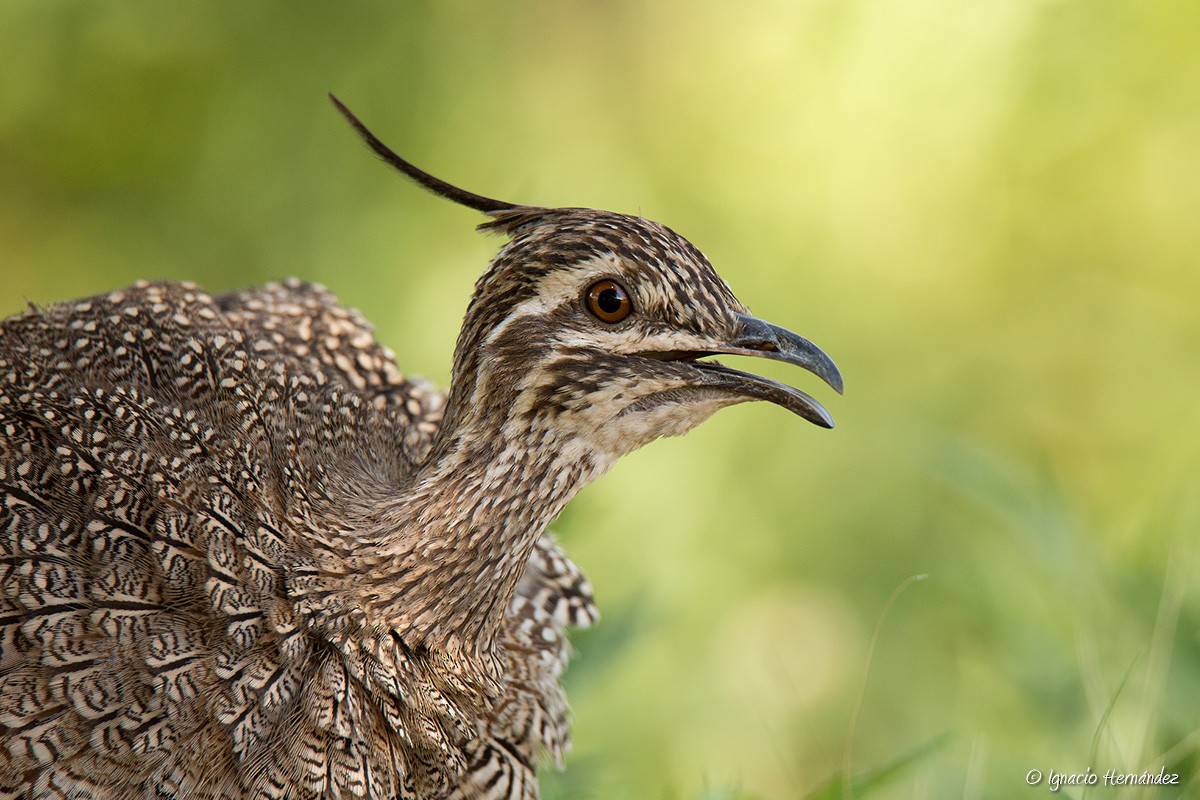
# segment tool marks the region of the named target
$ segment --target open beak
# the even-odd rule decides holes
[[[803,337],[753,316],[737,314],[740,331],[727,341],[703,353],[686,354],[693,357],[722,354],[769,358],[798,366],[818,376],[840,394],[843,390],[842,376],[833,361],[817,346]],[[777,404],[822,427],[833,428],[833,420],[821,404],[809,395],[795,388],[764,377],[736,370],[714,362],[692,361],[693,365],[701,370],[706,385],[750,399],[764,400]]]

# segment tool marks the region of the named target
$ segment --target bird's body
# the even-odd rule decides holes
[[[560,761],[568,745],[567,705],[557,680],[567,660],[566,630],[596,620],[590,587],[545,531],[575,492],[624,454],[659,436],[684,433],[720,407],[764,398],[826,425],[824,409],[798,390],[696,359],[713,351],[766,356],[802,365],[841,389],[833,364],[806,340],[749,316],[696,249],[668,229],[638,218],[583,209],[544,209],[500,203],[452,188],[401,162],[397,165],[434,190],[485,212],[510,240],[478,284],[459,339],[449,393],[404,378],[364,321],[320,287],[293,281],[212,298],[188,283],[141,284],[109,295],[26,312],[0,325],[0,798],[368,798],[530,800],[537,797],[535,765],[546,757]]]
[[[405,380],[364,322],[318,286],[293,282],[214,298],[187,284],[150,284],[9,319],[0,328],[0,530],[1,634],[0,689],[0,796],[191,797],[290,796],[449,797],[447,778],[475,760],[498,774],[496,797],[532,778],[531,764],[544,752],[560,759],[566,743],[566,706],[556,681],[565,661],[564,627],[595,618],[588,585],[548,538],[535,538],[524,581],[500,619],[495,663],[473,672],[463,657],[446,668],[436,654],[349,624],[322,628],[297,612],[294,574],[319,541],[333,546],[371,485],[402,482],[428,456],[445,398],[431,387]]]

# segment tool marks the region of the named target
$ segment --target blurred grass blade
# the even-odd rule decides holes
[[[839,771],[807,796],[807,800],[850,800],[844,788],[849,785],[854,796],[869,796],[872,791],[878,790],[896,779],[907,770],[944,747],[952,738],[952,733],[948,731],[933,738],[902,756],[878,769],[868,771],[860,775],[847,777]]]

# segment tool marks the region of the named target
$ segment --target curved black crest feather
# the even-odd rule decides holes
[[[428,190],[454,202],[490,215],[525,208],[518,204],[493,199],[459,188],[425,172],[399,156],[380,140],[339,100],[330,92],[329,99],[371,149],[384,161],[409,177]]]

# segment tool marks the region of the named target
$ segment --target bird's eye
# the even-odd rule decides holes
[[[632,303],[628,294],[624,287],[612,280],[602,280],[592,285],[588,291],[586,298],[586,304],[589,311],[601,321],[612,324],[619,322],[626,318],[632,311]]]

